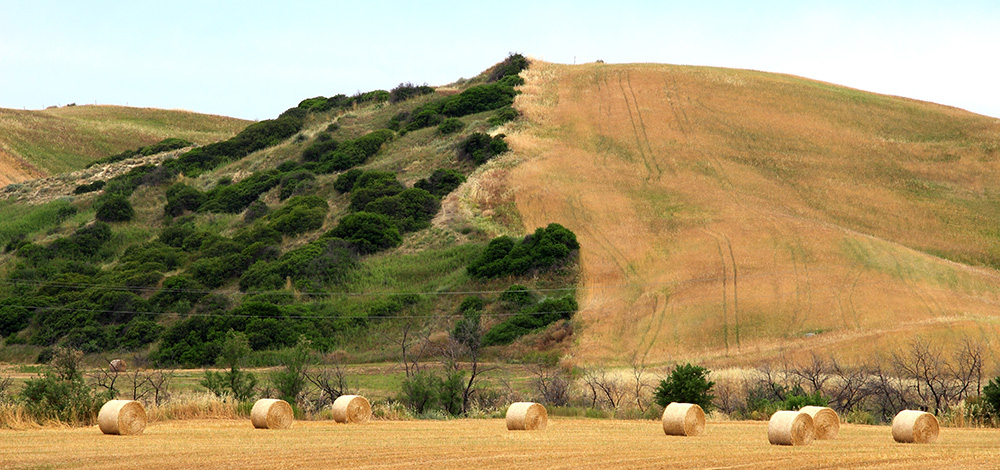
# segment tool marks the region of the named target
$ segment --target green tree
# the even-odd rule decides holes
[[[230,369],[222,372],[206,371],[201,384],[219,397],[229,396],[239,401],[248,401],[253,397],[255,388],[257,384],[257,379],[252,373],[241,370],[240,366],[251,351],[246,335],[241,332],[228,330],[217,359],[218,363]]]
[[[95,203],[96,213],[96,219],[107,222],[121,222],[131,220],[134,216],[134,210],[126,197],[120,194],[111,194],[100,197]]]
[[[982,390],[982,395],[989,406],[991,415],[996,416],[1000,415],[1000,376],[999,376],[992,379]]]
[[[711,394],[714,382],[707,380],[710,372],[707,368],[688,364],[675,367],[668,378],[661,381],[655,392],[655,402],[665,407],[672,402],[689,403],[700,405],[705,411],[712,410],[712,400],[716,397]]]
[[[273,373],[271,379],[272,383],[279,393],[281,399],[293,404],[298,402],[307,384],[307,369],[311,355],[311,342],[304,337],[300,337],[297,345],[285,354],[282,360],[283,368]]]

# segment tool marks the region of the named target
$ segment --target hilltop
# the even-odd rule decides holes
[[[168,137],[181,138],[202,145],[231,137],[250,123],[246,120],[182,111],[100,105],[74,105],[36,111],[28,110],[0,109],[0,185],[82,169],[88,162],[129,149],[152,144]]]
[[[526,226],[556,219],[578,235],[582,248],[576,360],[584,363],[693,361],[718,365],[751,363],[780,358],[796,360],[816,351],[852,362],[888,352],[918,338],[954,349],[965,338],[984,343],[997,339],[1000,293],[1000,235],[1000,120],[930,103],[875,94],[793,76],[734,69],[647,64],[591,64],[572,66],[536,62],[524,75],[527,81],[515,103],[529,125],[507,138],[525,161],[509,173],[510,196]]]

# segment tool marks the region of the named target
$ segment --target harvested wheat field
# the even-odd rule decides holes
[[[1000,120],[939,105],[864,92],[792,76],[741,70],[650,64],[592,64],[571,66],[534,62],[515,104],[528,123],[507,133],[517,165],[509,173],[510,192],[527,232],[556,221],[578,234],[582,276],[574,358],[581,363],[682,360],[717,366],[784,357],[795,360],[816,351],[850,361],[890,351],[917,337],[942,344],[997,340],[1000,322],[1000,239],[991,230],[1000,213]]]
[[[248,420],[200,420],[153,423],[139,436],[109,436],[94,428],[0,431],[0,468],[76,468],[111,469],[238,468],[280,469],[323,468],[434,468],[439,470],[473,468],[563,468],[567,469],[606,468],[825,468],[834,467],[897,468],[932,468],[943,465],[949,468],[979,468],[1000,462],[1000,451],[995,447],[1000,431],[975,429],[945,429],[933,445],[894,443],[888,426],[845,425],[836,441],[816,441],[808,447],[785,447],[768,445],[766,422],[709,422],[703,435],[692,437],[664,436],[659,422],[573,419],[555,419],[541,432],[507,432],[503,419],[479,420],[466,419],[442,421],[378,421],[352,426],[330,422],[297,422],[287,431],[254,430]]]

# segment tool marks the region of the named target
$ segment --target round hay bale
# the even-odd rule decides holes
[[[544,406],[537,403],[529,402],[516,402],[511,404],[506,413],[506,424],[508,430],[544,430],[547,424],[547,412]]]
[[[121,359],[115,359],[110,362],[109,370],[112,372],[117,372],[119,373],[127,371],[127,365],[125,361]]]
[[[98,420],[99,427],[103,434],[126,435],[133,435],[142,433],[146,425],[147,419],[146,413],[143,406],[140,402],[132,400],[112,400],[105,403],[102,407],[99,413]]]
[[[796,411],[776,411],[769,420],[768,429],[768,440],[773,445],[790,445],[794,446],[809,445],[813,441],[814,437],[813,421],[810,415]]]
[[[674,402],[669,404],[664,410],[662,417],[662,424],[663,430],[666,435],[686,436],[695,436],[699,435],[704,431],[705,423],[705,415],[702,408],[698,404],[678,403]]]
[[[367,399],[358,395],[342,395],[335,400],[332,406],[332,413],[334,420],[338,423],[360,424],[368,421],[371,417],[371,408]]]
[[[294,414],[292,408],[286,401],[278,399],[260,399],[254,405],[251,411],[251,420],[254,427],[260,429],[289,429],[294,419]]]
[[[820,440],[831,439],[835,439],[839,432],[839,427],[840,423],[838,414],[832,409],[828,407],[810,406],[806,406],[798,410],[802,413],[806,413],[812,418],[814,430],[815,438]]]
[[[935,416],[926,412],[915,410],[902,410],[894,418],[892,422],[892,435],[895,441],[902,443],[932,443],[937,439],[939,432],[939,425]]]

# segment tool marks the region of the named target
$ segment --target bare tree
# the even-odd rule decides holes
[[[318,388],[321,394],[320,403],[329,402],[331,405],[335,400],[348,391],[348,382],[345,368],[339,359],[334,361],[331,367],[325,368],[320,368],[314,371],[307,371],[305,375],[307,380]]]
[[[561,372],[556,369],[545,367],[541,365],[536,365],[530,368],[535,376],[532,382],[532,386],[538,394],[542,403],[555,406],[566,406],[569,402],[569,395],[570,383]]]
[[[629,387],[620,378],[609,375],[606,369],[591,369],[586,372],[584,378],[585,382],[592,391],[594,395],[593,403],[595,404],[599,401],[606,402],[609,408],[616,410],[622,403],[629,391]]]
[[[633,381],[631,383],[636,405],[641,413],[645,413],[649,405],[647,390],[653,389],[644,379],[646,366],[644,361],[640,362],[633,361],[631,367]]]
[[[829,383],[829,395],[832,401],[831,406],[841,412],[848,412],[858,406],[871,395],[871,389],[868,385],[869,372],[864,365],[852,368],[848,368],[834,358],[830,360],[829,368],[832,379],[824,383]]]
[[[962,399],[974,395],[979,395],[982,388],[982,379],[984,348],[982,344],[966,338],[959,350],[955,353],[952,371],[956,381],[956,399]]]
[[[807,383],[811,388],[812,392],[823,391],[825,383],[829,380],[829,363],[819,355],[814,352],[812,355],[812,360],[808,364],[790,370],[791,375],[797,377],[803,382]]]

